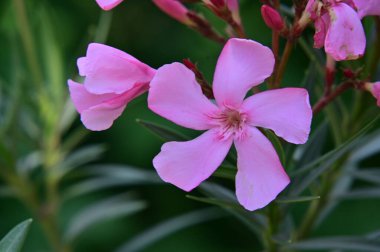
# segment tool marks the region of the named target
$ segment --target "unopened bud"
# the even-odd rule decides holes
[[[192,23],[190,19],[188,17],[189,10],[178,0],[153,0],[153,3],[160,9],[168,15],[178,21],[187,25],[191,25]]]
[[[285,25],[281,16],[278,12],[278,11],[267,5],[263,5],[261,8],[261,13],[265,23],[266,23],[267,26],[276,31],[281,31],[284,29]]]
[[[346,78],[350,79],[354,79],[355,78],[357,74],[353,71],[351,69],[345,68],[347,69],[343,69],[343,74]]]

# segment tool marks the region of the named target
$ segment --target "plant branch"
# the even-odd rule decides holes
[[[356,86],[360,84],[353,81],[347,81],[340,85],[333,91],[332,91],[329,93],[324,95],[313,107],[313,113],[314,115],[318,113],[325,107],[333,101],[340,95],[347,90]]]

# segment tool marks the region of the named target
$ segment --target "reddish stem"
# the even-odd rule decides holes
[[[325,94],[313,107],[313,113],[314,115],[318,113],[329,104],[333,101],[344,92],[349,89],[359,84],[351,81],[347,81],[340,85],[333,91],[332,90],[329,94]]]

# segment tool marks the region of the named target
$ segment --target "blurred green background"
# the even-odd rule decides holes
[[[112,22],[106,44],[125,51],[151,66],[157,68],[164,64],[189,58],[197,64],[211,82],[214,67],[222,46],[204,38],[165,15],[148,0],[127,0],[106,16],[112,15]],[[102,12],[93,0],[26,0],[27,11],[35,37],[40,38],[43,31],[51,29],[54,46],[59,49],[66,78],[77,78],[76,58],[85,55],[87,44],[92,41]],[[208,206],[185,198],[186,193],[170,185],[153,185],[135,188],[139,197],[149,202],[147,209],[135,215],[95,225],[78,238],[74,245],[76,251],[111,251],[145,229],[170,217]],[[125,164],[153,171],[151,160],[158,153],[163,142],[135,122],[137,118],[158,122],[175,127],[147,109],[145,95],[129,104],[122,117],[118,119],[110,130],[91,133],[81,145],[96,144],[104,144],[107,150],[96,163],[106,163]],[[183,230],[154,244],[144,251],[182,251],[261,251],[257,241],[242,223],[230,216]],[[380,228],[380,201],[376,199],[356,201],[344,201],[314,234],[323,236],[336,235],[364,234]],[[26,67],[17,27],[15,23],[15,14],[11,0],[0,0],[0,77],[11,84],[14,61],[22,67]],[[271,33],[260,18],[260,1],[246,0],[241,2],[241,15],[249,37],[266,45],[270,45]],[[0,238],[17,223],[30,217],[30,213],[17,200],[3,197],[0,200]],[[285,85],[297,86],[301,84],[309,62],[302,51],[297,47],[288,67],[284,81]],[[75,212],[78,208],[106,195],[112,195],[130,189],[121,188],[70,201],[63,210],[61,221],[63,227],[71,213]],[[38,224],[34,223],[26,243],[24,251],[49,251],[49,247]],[[365,165],[369,167],[378,165],[380,161],[373,156]],[[303,204],[295,206],[295,213],[301,214],[306,208]],[[42,66],[44,56],[42,51],[39,56]],[[17,140],[17,145],[23,146],[23,141]],[[26,93],[28,88],[33,89],[33,85],[24,87]],[[190,135],[197,134],[193,132],[183,131]],[[213,18],[221,28],[222,23]],[[14,47],[19,57],[16,60]],[[41,41],[37,39],[36,43],[41,45]],[[75,124],[80,126],[79,118]],[[204,15],[211,16],[206,10]],[[50,20],[45,20],[46,13]],[[65,85],[64,79],[61,84]]]

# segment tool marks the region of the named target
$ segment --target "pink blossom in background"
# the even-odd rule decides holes
[[[373,83],[370,88],[371,91],[373,95],[377,100],[377,104],[380,108],[380,82],[375,82],[377,83]]]
[[[107,11],[112,9],[121,3],[124,0],[96,0],[96,1],[98,4],[102,9]]]
[[[153,3],[166,14],[180,22],[186,24],[190,24],[191,22],[187,15],[189,11],[179,0],[153,0]]]
[[[354,7],[355,6],[352,0],[341,1],[329,0],[323,2],[316,0],[309,0],[306,9],[306,11],[314,22],[316,31],[314,38],[314,46],[317,48],[325,47],[325,51],[337,61],[348,60],[353,60],[359,58],[364,54],[366,45],[366,39],[363,27],[359,16]]]
[[[248,210],[255,210],[265,206],[277,197],[280,192],[288,185],[289,179],[284,170],[277,154],[271,143],[257,127],[261,127],[271,129],[279,136],[291,143],[302,144],[307,141],[310,130],[312,114],[309,102],[308,92],[301,88],[286,88],[262,92],[244,100],[247,93],[252,87],[258,85],[271,75],[274,65],[274,56],[270,49],[254,41],[242,39],[230,39],[225,46],[219,58],[215,72],[213,88],[216,104],[207,99],[202,93],[200,85],[196,81],[194,73],[180,63],[165,65],[158,69],[155,76],[151,82],[148,100],[148,106],[154,112],[179,125],[192,129],[207,131],[193,140],[185,142],[169,142],[163,145],[161,151],[153,160],[153,165],[162,179],[186,191],[191,191],[210,176],[222,163],[234,142],[238,155],[238,170],[236,178],[236,192],[238,201]]]
[[[81,115],[81,119],[86,128],[96,131],[108,129],[112,125],[114,120],[119,117],[129,102],[149,89],[149,84],[155,73],[154,69],[139,61],[130,55],[114,48],[101,44],[91,43],[88,48],[86,57],[78,59],[78,66],[80,75],[85,77],[84,84],[80,84],[70,80],[68,82],[71,98],[77,110]]]
[[[358,10],[359,17],[362,18],[366,16],[379,16],[380,14],[380,0],[354,0],[354,2]]]

